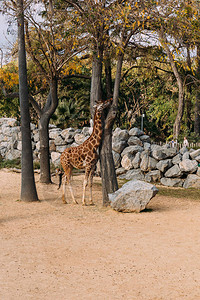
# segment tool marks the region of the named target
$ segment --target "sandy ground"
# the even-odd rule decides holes
[[[1,169],[0,174],[0,300],[37,299],[59,300],[72,299],[120,299],[141,300],[200,299],[200,203],[189,200],[157,196],[149,203],[147,211],[137,214],[128,214],[118,213],[109,208],[101,208],[101,190],[99,178],[95,178],[94,194],[95,206],[85,206],[69,204],[63,205],[60,196],[60,192],[55,184],[50,186],[42,186],[38,181],[38,176],[36,176],[37,186],[40,203],[25,203],[18,201],[20,192],[20,174],[12,173]],[[73,183],[77,200],[81,203],[82,176],[74,176]]]

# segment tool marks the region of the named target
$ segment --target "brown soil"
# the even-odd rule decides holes
[[[63,205],[60,196],[61,191],[57,191],[57,185],[43,186],[38,182],[38,174],[36,178],[38,192],[41,203],[26,203],[18,201],[20,193],[20,174],[0,170],[0,267],[0,300],[47,299],[68,300],[79,299],[120,299],[141,300],[200,299],[200,202],[183,199],[170,198],[157,195],[149,204],[147,210],[138,214],[128,214],[118,213],[109,208],[102,208],[100,180],[95,178],[94,194],[95,206],[84,206],[71,204]],[[81,203],[82,183],[83,175],[74,177],[73,182],[76,199]]]

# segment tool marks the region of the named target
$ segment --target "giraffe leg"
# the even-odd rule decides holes
[[[90,194],[89,198],[90,202],[90,205],[94,205],[92,194],[93,179],[95,170],[96,169],[96,165],[94,165],[91,170],[90,172],[89,179]]]
[[[75,199],[73,192],[72,185],[71,187],[71,182],[69,179],[68,185],[70,193],[71,193],[72,199],[75,204],[79,204],[78,203]]]
[[[64,204],[67,204],[67,201],[65,199],[65,188],[66,180],[66,176],[64,176],[63,181],[63,185],[62,196],[62,200]]]
[[[65,199],[65,183],[67,180],[67,183],[72,199],[74,203],[78,204],[74,197],[74,196],[71,184],[71,176],[73,167],[70,165],[68,165],[64,167],[65,175],[65,181],[63,183],[63,194],[62,199],[64,203],[67,203]]]
[[[91,171],[87,170],[85,172],[85,176],[83,184],[83,194],[82,201],[82,205],[86,205],[85,198],[86,186],[88,185],[88,181],[89,173]]]
[[[72,196],[73,203],[78,204],[76,200],[75,199],[73,192],[73,190],[71,184],[71,179],[72,171],[73,167],[71,166],[69,166],[68,171],[67,177],[67,181],[70,193],[71,193],[71,198]]]

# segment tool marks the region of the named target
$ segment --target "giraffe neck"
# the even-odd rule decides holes
[[[94,122],[93,131],[89,139],[93,146],[93,147],[97,149],[99,146],[101,142],[102,132],[102,119],[101,121],[102,112],[100,112],[96,110],[94,117]]]

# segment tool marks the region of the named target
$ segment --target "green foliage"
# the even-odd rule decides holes
[[[19,159],[7,160],[3,160],[2,156],[0,159],[0,169],[5,168],[16,168],[21,169],[21,160]]]
[[[60,86],[60,94],[63,95],[60,99],[58,108],[52,118],[54,123],[58,126],[62,128],[73,127],[80,127],[85,126],[89,124],[90,114],[90,80],[86,79],[71,78],[63,80],[63,86]]]

